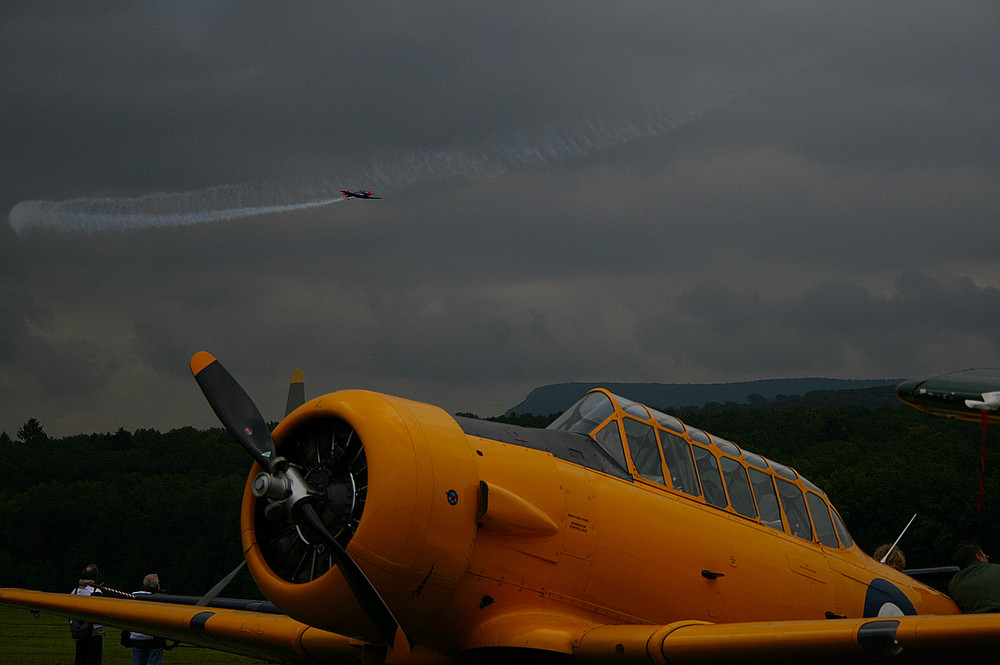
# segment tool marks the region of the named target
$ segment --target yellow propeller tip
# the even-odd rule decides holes
[[[209,353],[204,351],[199,351],[193,355],[190,361],[190,367],[193,375],[197,376],[203,369],[216,360],[216,358]]]

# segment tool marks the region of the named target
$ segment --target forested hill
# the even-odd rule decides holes
[[[567,409],[591,389],[597,387],[605,388],[615,394],[656,408],[671,409],[698,407],[710,403],[743,403],[753,398],[760,400],[773,400],[782,396],[797,396],[816,391],[827,392],[883,386],[896,386],[903,379],[868,379],[852,380],[821,378],[793,378],[707,384],[635,383],[561,383],[542,386],[531,391],[522,402],[510,409],[508,413],[546,414]]]
[[[0,452],[5,462],[0,468],[0,586],[18,586],[68,592],[84,563],[97,562],[104,570],[107,585],[133,591],[147,572],[159,572],[169,592],[201,595],[240,562],[239,519],[240,500],[251,462],[225,431],[186,428],[165,433],[148,430],[76,436],[53,440],[39,434],[28,441],[1,439]],[[989,431],[985,509],[975,511],[979,478],[980,430],[976,424],[935,417],[902,405],[884,389],[818,392],[796,398],[707,405],[697,410],[672,411],[687,423],[726,438],[751,451],[792,466],[829,493],[859,545],[869,552],[882,542],[892,541],[914,513],[919,516],[900,544],[911,566],[949,565],[956,543],[978,539],[988,551],[1000,551],[1000,489],[996,431]],[[254,596],[257,592],[250,577],[243,573],[225,595]],[[552,417],[518,418],[510,419],[544,426]]]

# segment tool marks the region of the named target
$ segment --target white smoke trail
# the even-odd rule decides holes
[[[16,203],[9,215],[9,225],[20,236],[26,229],[34,227],[68,231],[90,231],[125,230],[197,224],[312,208],[340,202],[343,198],[309,200],[286,204],[268,203],[243,207],[229,199],[220,207],[196,207],[197,203],[205,200],[206,194],[214,196],[221,190],[228,191],[263,187],[272,183],[249,185],[229,185],[192,192],[148,195],[134,198],[79,198],[56,202],[29,200]]]
[[[341,188],[361,186],[387,193],[425,183],[459,179],[477,179],[497,176],[507,172],[575,159],[677,130],[783,75],[791,74],[812,64],[827,52],[814,37],[803,31],[795,44],[783,43],[760,46],[741,60],[747,64],[714,93],[705,95],[681,109],[648,106],[627,112],[594,112],[532,129],[496,136],[465,149],[449,149],[408,152],[372,160],[368,165],[350,169],[354,175],[346,180],[327,173],[264,182],[222,185],[189,192],[151,194],[133,198],[79,198],[56,202],[33,200],[16,203],[9,215],[9,225],[18,236],[33,228],[73,231],[127,230],[214,222],[317,207],[341,201]]]

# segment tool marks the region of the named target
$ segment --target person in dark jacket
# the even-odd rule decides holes
[[[977,544],[960,546],[956,551],[955,560],[960,569],[953,577],[948,585],[948,593],[964,613],[979,613],[1000,612],[1000,565],[989,563],[989,558]]]

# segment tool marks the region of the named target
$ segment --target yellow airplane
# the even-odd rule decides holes
[[[270,434],[253,401],[214,357],[201,351],[191,359],[191,370],[220,420],[255,460],[244,492],[241,518],[243,550],[257,585],[283,614],[217,606],[78,596],[0,588],[0,603],[92,621],[283,663],[603,663],[675,665],[717,663],[935,663],[974,657],[1000,646],[1000,615],[961,615],[950,598],[867,556],[855,543],[824,492],[794,470],[647,407],[599,389],[590,392],[544,431],[457,417],[431,405],[368,391],[341,391],[313,399],[293,410]]]

